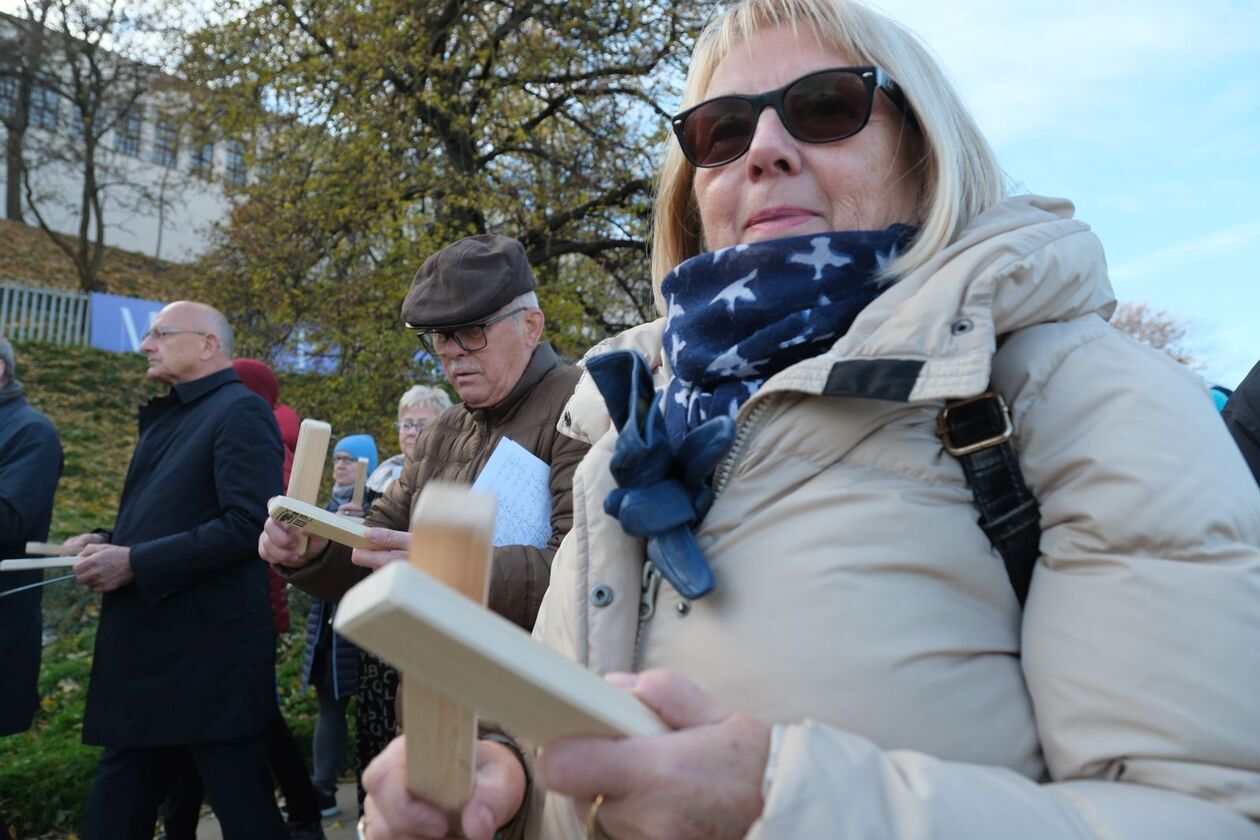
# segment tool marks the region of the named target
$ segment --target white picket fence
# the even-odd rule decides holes
[[[10,339],[45,341],[60,344],[87,345],[90,339],[90,296],[83,293],[4,282],[0,282],[0,335]]]

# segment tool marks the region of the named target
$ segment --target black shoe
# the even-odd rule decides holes
[[[291,821],[286,824],[290,840],[325,840],[325,836],[320,822],[300,823]]]
[[[316,801],[320,811],[321,816],[325,818],[337,816],[342,813],[333,793],[329,793],[316,789]]]

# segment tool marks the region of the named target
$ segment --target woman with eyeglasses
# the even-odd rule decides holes
[[[434,386],[414,385],[400,397],[396,427],[398,431],[399,453],[383,461],[368,477],[366,487],[377,495],[383,495],[385,491],[401,473],[406,457],[419,435],[421,429],[431,420],[451,406],[451,399],[446,392]]]
[[[546,838],[1043,838],[1260,837],[1260,496],[1195,376],[1107,325],[1114,303],[1100,243],[1065,200],[1006,195],[994,155],[928,51],[897,23],[848,0],[745,0],[726,5],[698,42],[658,188],[653,258],[661,320],[625,333],[588,354],[587,374],[565,413],[567,432],[594,444],[574,477],[575,525],[556,557],[534,637],[639,697],[674,731],[657,737],[565,740],[544,746],[481,742],[475,788],[458,827],[405,792],[397,740],[366,772],[368,838],[526,833]]]

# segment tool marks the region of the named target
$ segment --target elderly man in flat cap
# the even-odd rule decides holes
[[[437,358],[462,401],[426,424],[416,438],[399,479],[375,502],[367,517],[368,535],[380,550],[350,549],[311,535],[305,553],[299,554],[296,532],[269,519],[259,540],[260,553],[298,587],[319,598],[333,602],[371,570],[393,560],[406,558],[411,509],[425,483],[434,479],[471,483],[476,479],[501,439],[507,437],[550,465],[551,537],[546,546],[508,545],[495,548],[489,588],[489,607],[527,630],[531,629],[549,580],[551,559],[572,523],[572,482],[574,470],[589,446],[557,432],[558,419],[580,376],[577,369],[561,362],[549,344],[540,341],[545,319],[534,291],[536,283],[520,242],[498,235],[477,235],[460,240],[427,258],[414,279],[401,311],[405,322]]]

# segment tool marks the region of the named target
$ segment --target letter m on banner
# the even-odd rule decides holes
[[[143,335],[166,303],[101,293],[92,293],[90,307],[91,319],[90,344],[95,348],[117,352],[138,352]]]

